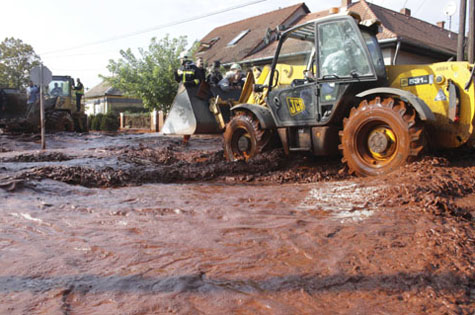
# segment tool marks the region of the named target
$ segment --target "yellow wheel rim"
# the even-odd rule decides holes
[[[390,128],[382,126],[372,130],[368,136],[368,149],[374,159],[381,161],[385,161],[389,160],[393,157],[396,150],[396,144],[397,140],[395,134]]]

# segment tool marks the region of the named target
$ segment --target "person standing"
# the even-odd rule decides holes
[[[80,112],[81,110],[81,99],[84,94],[84,87],[79,78],[76,79],[77,82],[75,87],[73,87],[74,92],[75,90],[76,99],[76,103],[77,111]]]
[[[214,61],[212,66],[209,71],[209,73],[206,79],[206,80],[209,84],[213,86],[217,86],[220,80],[221,81],[223,78],[223,76],[220,71],[220,62],[221,61],[217,60],[215,61]]]
[[[203,59],[202,57],[198,57],[196,60],[196,65],[195,78],[198,79],[200,84],[205,81],[206,74],[206,70],[204,68],[204,64]]]
[[[175,79],[178,83],[183,82],[185,87],[190,87],[199,86],[202,81],[204,80],[205,76],[203,68],[202,59],[197,59],[198,66],[193,63],[188,57],[188,55],[185,51],[180,54],[180,67],[174,72]],[[183,144],[188,145],[189,140],[192,135],[183,135]]]
[[[188,57],[187,53],[181,53],[180,56],[180,67],[174,72],[175,79],[178,83],[182,82],[187,87],[197,86],[200,84],[200,80],[197,76],[198,68]]]
[[[27,97],[27,104],[30,105],[34,104],[38,101],[39,97],[39,89],[37,86],[33,84],[33,81],[29,81],[29,85],[26,89]]]

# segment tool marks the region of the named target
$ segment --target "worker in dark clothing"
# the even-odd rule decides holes
[[[201,82],[199,76],[198,72],[199,72],[198,68],[188,57],[187,53],[182,53],[180,56],[180,64],[181,64],[180,68],[175,71],[174,75],[177,82],[183,82],[186,87],[198,86]]]
[[[206,70],[204,68],[204,64],[203,59],[202,57],[198,57],[196,60],[196,64],[197,70],[196,68],[195,76],[200,82],[200,83],[205,81],[206,74]]]
[[[81,108],[81,99],[84,94],[84,88],[79,78],[76,79],[77,82],[75,87],[73,87],[74,92],[75,90],[76,98],[76,103],[77,111],[80,112]]]
[[[223,78],[223,76],[220,71],[220,61],[214,61],[212,67],[210,68],[208,76],[207,75],[206,80],[210,85],[214,86],[217,86],[220,80],[221,81]]]
[[[203,60],[199,57],[196,65],[189,59],[187,54],[188,53],[184,52],[180,54],[180,68],[175,71],[174,75],[177,82],[183,82],[185,87],[190,87],[199,86],[205,79],[205,74],[203,66]],[[183,140],[183,144],[187,146],[191,135],[184,135]]]

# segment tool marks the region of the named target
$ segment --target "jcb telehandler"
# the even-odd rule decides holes
[[[474,136],[473,127],[475,97],[473,81],[475,67],[465,62],[446,62],[424,65],[385,66],[376,35],[379,29],[378,21],[360,21],[359,16],[351,13],[326,17],[294,27],[281,35],[272,65],[266,72],[267,76],[263,84],[254,84],[254,88],[243,92],[249,95],[246,103],[231,107],[232,117],[224,133],[224,147],[227,160],[248,159],[260,153],[267,145],[274,131],[278,134],[285,152],[298,151],[310,151],[317,155],[333,155],[341,151],[343,155],[342,161],[347,164],[350,172],[365,176],[387,173],[418,156],[425,146],[436,148],[457,148]]]
[[[465,62],[445,62],[428,65],[409,65],[385,66],[376,35],[381,27],[378,21],[362,21],[357,14],[347,13],[325,17],[294,27],[281,34],[272,64],[265,67],[257,79],[250,72],[238,103],[231,108],[231,115],[224,132],[224,150],[227,160],[250,159],[263,151],[276,133],[287,155],[293,151],[309,151],[316,155],[335,155],[341,152],[350,172],[365,176],[388,173],[418,156],[425,147],[438,148],[456,148],[466,143],[474,137],[473,126],[475,97],[473,81],[475,67]]]

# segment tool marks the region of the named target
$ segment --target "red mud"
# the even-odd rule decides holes
[[[79,136],[69,135],[48,140],[53,150],[42,153],[21,150],[21,144],[1,137],[3,147],[11,152],[1,153],[0,220],[0,313],[97,314],[159,314],[163,313],[198,314],[389,314],[472,314],[475,308],[474,251],[473,218],[475,214],[475,160],[472,149],[429,156],[385,176],[370,178],[348,176],[338,158],[324,159],[300,155],[285,157],[280,150],[267,153],[248,163],[227,163],[222,156],[220,137],[192,137],[189,147],[181,145],[180,138],[149,136]],[[25,142],[24,147],[30,149],[32,144]]]

